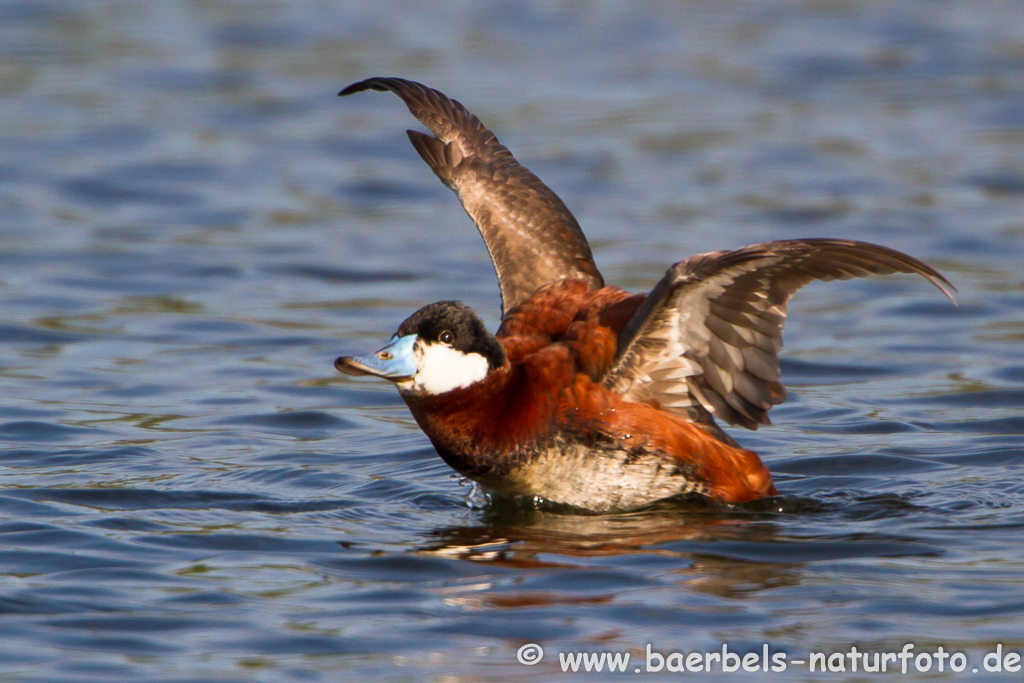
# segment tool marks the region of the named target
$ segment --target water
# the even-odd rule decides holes
[[[867,650],[963,651],[975,668],[995,645],[1024,652],[1024,494],[1024,267],[1024,8],[1014,2],[930,3],[446,3],[427,12],[415,3],[10,2],[0,11],[0,681],[130,681],[543,680],[560,674],[557,652],[629,652],[644,667],[647,643],[660,653],[718,651],[807,653]],[[795,236],[839,236],[882,242],[940,267],[961,291],[957,309],[919,278],[904,277],[811,286],[792,304],[782,368],[791,399],[773,412],[774,428],[734,435],[770,464],[782,496],[732,509],[672,505],[633,514],[590,516],[485,505],[442,464],[390,386],[336,374],[335,356],[376,349],[411,311],[435,299],[460,297],[497,325],[498,291],[483,247],[456,201],[414,154],[402,130],[416,125],[395,97],[373,92],[338,101],[340,87],[373,74],[421,79],[468,104],[577,213],[609,283],[648,289],[669,263],[697,252]],[[515,656],[526,642],[544,646],[545,660],[527,668]],[[787,678],[821,678],[794,664]]]

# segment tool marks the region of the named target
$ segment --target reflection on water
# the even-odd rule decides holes
[[[847,536],[787,535],[785,522],[792,516],[807,517],[830,515],[862,520],[872,517],[891,519],[899,510],[914,511],[916,506],[895,496],[874,496],[830,504],[811,498],[779,497],[725,510],[694,503],[666,501],[648,510],[610,515],[560,514],[506,504],[492,505],[483,511],[479,525],[451,527],[431,532],[432,542],[419,549],[419,553],[522,569],[592,569],[592,558],[611,557],[616,566],[647,565],[648,555],[686,577],[687,586],[728,598],[799,582],[799,568],[808,563],[866,557],[940,556],[943,550],[885,532],[863,533]]]
[[[1024,652],[1022,591],[1024,332],[1024,17],[1016,3],[985,0],[970,5],[776,2],[521,5],[466,1],[424,9],[414,3],[81,3],[51,1],[0,3],[0,676],[13,680],[505,680],[558,675],[558,651],[733,650],[890,650],[915,641],[980,655],[996,643]],[[791,398],[771,414],[776,427],[733,435],[764,455],[781,496],[726,510],[679,502],[610,517],[479,503],[436,456],[391,387],[337,375],[331,361],[384,340],[410,312],[433,300],[460,298],[497,326],[498,292],[484,248],[458,203],[419,160],[402,132],[415,123],[394,98],[336,99],[340,87],[373,74],[413,77],[461,99],[573,208],[610,283],[648,289],[671,262],[698,252],[784,238],[831,235],[880,242],[922,258],[946,273],[962,293],[955,309],[914,277],[813,285],[793,300],[782,367]],[[517,664],[516,650],[533,641],[550,653],[537,668]]]

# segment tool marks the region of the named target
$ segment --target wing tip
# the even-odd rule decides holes
[[[368,90],[373,90],[382,92],[393,91],[403,87],[407,87],[412,84],[419,85],[407,80],[395,77],[371,77],[352,84],[342,89],[338,94],[339,97],[346,96]]]
[[[937,287],[955,307],[959,307],[959,304],[954,295],[954,292],[958,292],[958,289],[944,277],[940,276],[941,280],[933,278],[929,278],[933,285]]]
[[[925,278],[945,295],[945,296],[955,307],[959,307],[959,304],[955,297],[954,293],[960,292],[948,279],[936,270],[930,268],[930,272],[920,272]]]
[[[921,275],[942,292],[945,297],[955,306],[959,306],[954,294],[958,289],[940,272],[925,262],[898,250],[886,246],[855,240],[828,238],[802,238],[804,239],[785,240],[754,245],[751,247],[779,246],[783,247],[793,244],[802,244],[817,247],[838,247],[842,249],[852,249],[855,253],[875,259],[883,258],[889,261],[888,266],[896,272]],[[894,263],[899,265],[894,268]]]
[[[919,274],[939,290],[955,307],[960,307],[954,295],[958,290],[946,277],[937,270],[923,261],[897,251],[891,250],[901,258],[901,260],[910,268],[906,272]]]
[[[877,245],[868,245],[874,246],[888,252],[899,261],[903,262],[910,270],[905,272],[917,273],[926,279],[934,286],[941,291],[946,298],[955,306],[959,306],[954,294],[959,291],[945,276],[932,266],[914,257],[894,249]]]

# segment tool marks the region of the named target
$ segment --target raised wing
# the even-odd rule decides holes
[[[894,273],[918,273],[929,280],[953,301],[948,280],[930,266],[901,252],[868,243],[835,239],[806,239],[769,242],[733,251],[718,251],[694,256],[671,267],[619,337],[618,356],[602,382],[611,390],[635,401],[656,400],[663,408],[715,429],[710,414],[732,424],[755,430],[759,424],[770,424],[767,410],[785,400],[777,355],[782,346],[782,333],[789,300],[798,290],[816,279],[825,281]]]
[[[442,182],[455,192],[482,235],[497,273],[504,312],[526,299],[541,287],[563,279],[583,279],[594,289],[603,287],[603,279],[596,266],[589,246],[577,221],[558,196],[531,172],[520,164],[486,127],[460,103],[419,83],[402,79],[376,77],[350,85],[338,94],[342,96],[370,89],[393,92],[403,100],[412,114],[433,133],[434,137],[415,131],[407,131],[412,144]]]

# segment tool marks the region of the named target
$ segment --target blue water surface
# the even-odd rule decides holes
[[[813,652],[961,651],[975,669],[995,646],[1024,654],[1024,7],[1017,2],[484,2],[163,2],[11,0],[0,4],[0,681],[490,681],[559,679],[563,653],[631,653],[628,674],[593,673],[594,681],[632,676],[652,652],[760,651],[764,644],[796,661]],[[601,517],[487,503],[440,461],[390,385],[336,374],[335,356],[378,349],[409,313],[432,300],[460,298],[497,326],[499,298],[487,252],[455,198],[417,157],[403,131],[418,125],[393,95],[334,96],[343,85],[376,74],[418,79],[466,103],[573,208],[608,282],[638,291],[651,287],[669,264],[695,253],[782,238],[833,236],[883,243],[931,262],[960,289],[956,308],[922,279],[906,276],[812,285],[791,303],[782,364],[791,399],[771,413],[776,426],[732,435],[761,454],[776,476],[780,497],[727,509],[685,504]],[[525,667],[516,654],[528,642],[544,647],[543,661]],[[795,663],[784,673],[745,676],[822,680]],[[847,663],[829,680],[866,680]],[[911,668],[907,679],[938,678]]]

